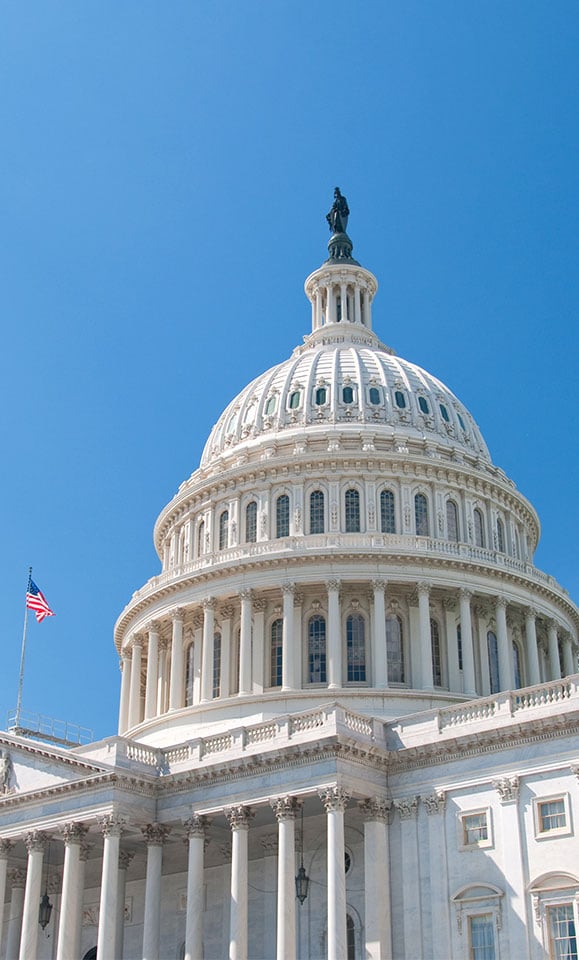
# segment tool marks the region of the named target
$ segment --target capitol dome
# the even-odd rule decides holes
[[[560,657],[572,662],[578,614],[563,588],[531,563],[540,530],[536,512],[493,461],[473,416],[443,382],[397,355],[372,332],[372,307],[378,284],[374,275],[353,259],[351,240],[343,230],[331,235],[328,259],[305,280],[305,293],[311,305],[311,331],[288,359],[256,378],[228,405],[209,435],[200,464],[159,515],[153,536],[163,569],[135,593],[116,624],[115,639],[124,665],[119,731],[155,745],[208,733],[220,735],[235,721],[266,722],[277,715],[308,710],[332,696],[368,714],[392,717],[524,685],[561,672]]]

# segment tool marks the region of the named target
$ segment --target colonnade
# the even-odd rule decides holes
[[[426,691],[439,689],[474,697],[557,679],[577,672],[572,639],[561,623],[518,601],[465,589],[450,590],[425,581],[402,593],[396,586],[378,578],[362,584],[331,579],[321,584],[285,583],[265,594],[246,589],[234,596],[207,596],[188,608],[176,607],[163,621],[151,621],[145,629],[130,636],[124,644],[121,657],[122,677],[119,724],[120,733],[166,712],[235,695],[257,695],[280,686],[283,693],[325,686],[332,691],[359,685],[379,690],[403,686]],[[347,621],[349,614],[364,619],[358,653],[363,659],[363,679],[351,677],[348,670]],[[311,672],[309,625],[313,616],[323,617],[324,678]],[[400,623],[400,652],[403,674],[393,672],[386,621],[398,616]],[[282,663],[279,677],[272,677],[271,624],[282,622]],[[488,663],[487,636],[490,629],[496,639],[497,666]],[[440,650],[433,652],[433,618],[436,622]]]
[[[27,871],[7,869],[14,841],[0,840],[0,892],[2,904],[7,883],[11,884],[10,914],[4,940],[6,960],[27,960],[38,955],[39,909],[44,858],[48,844],[61,841],[64,845],[61,908],[59,912],[56,951],[56,960],[77,960],[81,955],[81,940],[85,865],[91,847],[88,823],[70,822],[56,836],[40,830],[27,833],[24,839],[28,853]],[[366,955],[371,960],[384,960],[391,955],[389,884],[388,820],[391,802],[380,796],[357,801],[364,818],[365,923]],[[118,960],[122,957],[126,875],[133,853],[120,849],[126,821],[112,813],[98,821],[103,840],[97,944],[102,960]],[[350,796],[338,785],[320,789],[318,795],[326,815],[327,855],[327,955],[330,960],[347,960],[346,911],[346,882],[344,817]],[[295,822],[303,800],[287,794],[269,801],[277,823],[277,862],[276,960],[296,960],[296,845]],[[240,803],[223,810],[231,831],[231,854],[229,940],[229,960],[248,960],[249,920],[249,834],[255,810]],[[188,849],[187,864],[185,938],[185,960],[203,960],[204,863],[211,822],[207,815],[193,813],[178,829],[181,834],[184,827]],[[170,826],[152,822],[141,828],[146,854],[146,870],[142,960],[159,960],[161,953],[162,916],[161,911],[163,847],[171,831]]]

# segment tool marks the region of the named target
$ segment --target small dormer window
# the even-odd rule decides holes
[[[422,413],[426,415],[430,414],[430,410],[428,402],[425,397],[419,395],[418,399],[419,407]]]
[[[327,391],[325,387],[318,387],[315,392],[315,402],[316,406],[322,406],[326,404],[327,400]]]
[[[403,409],[406,407],[406,400],[405,396],[403,392],[398,389],[395,393],[395,402],[398,408]]]
[[[465,433],[466,431],[466,427],[463,419],[459,412],[458,414],[457,412],[457,416],[460,426]]]
[[[276,408],[277,400],[276,396],[270,396],[267,401],[265,407],[265,415],[271,415],[275,412]]]
[[[300,391],[295,391],[290,394],[289,403],[289,408],[293,410],[298,409],[300,405],[300,401],[301,397]]]
[[[375,387],[371,387],[369,391],[369,403],[376,406],[381,404],[381,398],[379,389]]]
[[[344,404],[350,404],[354,402],[354,392],[352,386],[344,386],[342,393],[342,399]]]
[[[450,419],[448,411],[445,405],[440,403],[439,408],[440,406],[440,412],[442,417],[445,422],[450,422]]]

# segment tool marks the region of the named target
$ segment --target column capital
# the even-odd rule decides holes
[[[446,793],[443,791],[435,791],[433,794],[421,797],[421,801],[425,808],[428,816],[444,813],[446,805]]]
[[[371,584],[372,588],[375,593],[379,592],[384,593],[387,585],[387,580],[380,578],[376,578],[371,580]]]
[[[291,582],[284,582],[282,585],[282,593],[286,596],[293,595],[295,591],[296,587],[295,583]]]
[[[0,859],[6,859],[9,857],[10,853],[14,846],[14,842],[8,839],[0,839]]]
[[[171,827],[160,824],[156,822],[154,822],[141,827],[141,830],[147,846],[162,846],[171,831]]]
[[[25,836],[24,840],[28,853],[35,851],[44,851],[46,844],[52,840],[52,836],[46,832],[41,830],[29,831]]]
[[[182,822],[186,832],[186,842],[193,838],[201,838],[206,839],[210,823],[210,818],[206,816],[193,813],[190,817]]]
[[[24,889],[26,885],[26,869],[14,868],[8,872],[8,878],[12,888],[17,888]]]
[[[303,593],[295,592],[294,595],[294,607],[300,607],[302,606],[304,601],[304,597]]]
[[[425,581],[421,581],[416,584],[417,593],[419,598],[423,596],[429,597],[431,589],[431,585]]]
[[[265,599],[258,598],[253,600],[253,613],[261,613],[265,611],[267,605]]]
[[[535,621],[538,615],[538,612],[536,608],[532,606],[528,606],[525,610],[525,617],[526,621]]]
[[[214,610],[216,606],[217,602],[216,598],[212,596],[208,596],[202,600],[202,606],[204,610]]]
[[[136,647],[137,648],[141,649],[143,645],[143,636],[139,633],[133,633],[129,638],[127,644],[127,648],[133,653]]]
[[[270,804],[278,822],[289,820],[295,820],[299,809],[301,805],[295,797],[291,796],[280,797],[282,798],[271,799]]]
[[[559,624],[557,622],[554,618],[547,618],[545,621],[548,630],[554,630],[558,632],[559,628]]]
[[[447,611],[456,611],[456,598],[453,596],[447,595],[442,598],[442,604],[443,608]]]
[[[224,604],[219,608],[219,613],[222,620],[230,620],[233,618],[235,610],[234,606],[231,604]]]
[[[405,798],[394,800],[394,805],[402,821],[409,820],[417,818],[419,796],[414,796],[416,797]]]
[[[251,588],[244,588],[237,593],[241,602],[251,602],[253,597],[253,592]]]
[[[121,837],[126,820],[117,815],[112,813],[99,818],[98,822],[101,827],[104,838],[113,837]]]
[[[343,789],[337,785],[318,792],[319,797],[327,813],[333,811],[337,811],[344,812],[351,796]]]
[[[91,843],[83,842],[80,846],[80,861],[85,862],[88,860],[90,853],[94,846],[95,845]]]
[[[468,588],[464,587],[459,590],[459,598],[466,601],[470,602],[474,594],[474,591]]]
[[[238,805],[225,809],[224,813],[233,831],[238,830],[248,830],[251,820],[255,816],[255,812],[249,807],[242,805]]]
[[[118,865],[120,870],[127,870],[131,863],[135,855],[134,851],[122,850],[119,853],[119,863]]]
[[[83,841],[89,829],[87,825],[81,822],[72,821],[64,824],[61,831],[66,846],[76,844],[80,845]]]
[[[358,802],[358,806],[362,813],[365,822],[371,822],[375,821],[384,823],[388,823],[392,806],[392,802],[388,799],[375,796]]]
[[[183,622],[185,615],[185,609],[181,607],[177,607],[170,612],[171,619],[173,623],[178,622]]]
[[[338,578],[333,578],[326,581],[326,588],[328,592],[333,592],[331,591],[338,592],[340,589],[341,582]]]
[[[516,801],[518,797],[520,784],[519,776],[506,777],[492,781],[493,786],[499,794],[500,802],[503,804],[507,802]]]
[[[503,596],[497,596],[495,603],[495,604],[497,608],[502,608],[506,610],[507,604],[507,599]]]
[[[162,626],[161,621],[157,620],[153,620],[149,622],[147,628],[149,634],[159,634]]]

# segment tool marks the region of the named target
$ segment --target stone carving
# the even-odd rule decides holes
[[[392,806],[392,801],[378,797],[373,797],[359,802],[358,805],[363,815],[365,821],[377,821],[385,823],[389,823],[389,817]]]
[[[0,795],[10,793],[10,781],[12,773],[12,762],[10,756],[7,751],[0,751]]]
[[[202,603],[203,609],[215,609],[217,601],[215,597],[210,596],[203,599]]]
[[[65,844],[81,844],[88,832],[88,826],[80,822],[68,822],[63,825],[62,832]]]
[[[331,579],[326,581],[326,585],[328,592],[333,591],[339,591],[340,587],[340,580],[336,579]]]
[[[7,859],[10,853],[14,846],[14,844],[12,841],[5,839],[0,839],[0,859]]]
[[[418,796],[394,800],[394,805],[399,814],[401,820],[404,821],[414,819],[416,819],[418,810]]]
[[[498,791],[501,803],[504,803],[517,800],[520,786],[520,781],[518,776],[511,776],[492,781],[494,788]]]
[[[225,810],[224,812],[232,830],[248,830],[251,819],[255,816],[254,811],[249,807],[242,805],[236,805]]]
[[[446,805],[446,795],[444,791],[438,791],[428,796],[424,796],[421,798],[422,802],[425,807],[427,815],[440,814],[444,812]]]
[[[317,792],[326,812],[337,811],[344,812],[351,796],[339,786],[334,786],[324,790]]]
[[[265,856],[272,856],[276,854],[278,849],[278,838],[276,834],[270,834],[261,838],[261,844],[264,851]]]
[[[300,804],[294,796],[287,796],[271,800],[270,804],[278,821],[289,820],[295,820]]]
[[[99,822],[104,837],[121,836],[126,820],[115,814],[109,814],[100,818],[98,822]]]
[[[185,828],[187,841],[192,838],[196,838],[203,837],[205,840],[210,823],[210,819],[206,816],[193,813],[191,817],[183,821],[183,825]]]
[[[261,613],[265,612],[267,605],[265,599],[255,599],[253,602],[253,613]]]
[[[118,865],[120,870],[127,870],[134,857],[134,851],[122,850],[119,853],[119,861]]]
[[[26,885],[26,870],[18,868],[16,868],[9,871],[8,876],[9,881],[12,888],[17,888],[24,889]]]
[[[80,846],[80,858],[79,856],[80,861],[85,862],[89,859],[89,855],[94,845],[95,844],[84,842]]]
[[[154,822],[143,827],[142,826],[141,831],[147,845],[158,846],[162,846],[171,830],[171,827],[170,827]]]
[[[220,615],[222,620],[231,620],[234,614],[234,609],[233,605],[229,604],[223,604],[220,609]]]
[[[29,854],[34,851],[44,851],[46,844],[52,839],[51,835],[44,831],[38,830],[28,832],[23,839]]]

